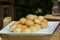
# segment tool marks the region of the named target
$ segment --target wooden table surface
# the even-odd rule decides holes
[[[0,40],[2,39],[3,40],[60,40],[60,24],[59,24],[55,31],[52,35],[42,36],[12,36],[4,35],[0,35]]]

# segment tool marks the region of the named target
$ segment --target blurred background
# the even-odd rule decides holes
[[[0,0],[0,26],[2,26],[4,21],[5,22],[4,24],[6,23],[6,24],[8,24],[8,22],[10,22],[11,20],[19,20],[21,17],[25,17],[26,15],[28,15],[28,14],[36,14],[36,15],[42,15],[43,16],[47,14],[52,14],[53,0]],[[58,3],[60,5],[60,1]],[[10,19],[8,20],[8,19]],[[5,20],[7,20],[5,21]],[[7,21],[7,22],[6,22]],[[5,26],[5,25],[4,26]]]

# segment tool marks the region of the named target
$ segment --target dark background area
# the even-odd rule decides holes
[[[52,0],[6,0],[8,1],[2,0],[4,1],[0,0],[0,14],[1,12],[0,17],[0,26],[2,26],[4,24],[2,23],[4,18],[8,16],[11,16],[13,20],[18,20],[23,17],[24,17],[29,14],[31,14],[42,15],[43,16],[49,13],[49,14],[53,14],[51,13],[52,11],[53,4]],[[35,11],[39,8],[43,9],[42,13],[40,13],[36,14]],[[3,6],[2,5],[7,7],[5,8],[6,7],[1,7]],[[59,4],[60,6],[60,1]],[[3,9],[3,10],[2,11],[2,9]],[[13,9],[13,10],[12,11],[12,9]]]
[[[52,14],[51,13],[53,4],[52,1],[53,0],[15,0],[14,6],[15,4],[16,8],[16,12],[18,16],[17,15],[16,20],[18,20],[22,17],[24,17],[29,14],[33,14],[40,15],[44,16],[45,15],[48,13]],[[43,9],[42,13],[36,14],[35,11],[39,8]]]
[[[13,6],[12,8],[13,3],[12,0],[0,0],[0,29],[4,28],[3,27],[3,21],[5,17],[12,17],[14,19],[13,17],[15,16],[11,14],[15,14],[11,12],[13,11],[12,10]]]

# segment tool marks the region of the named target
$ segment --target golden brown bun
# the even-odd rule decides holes
[[[17,24],[17,28],[21,28],[22,26],[22,24]]]
[[[13,31],[17,26],[18,22],[17,21],[11,25],[9,29],[11,31]]]
[[[16,32],[21,32],[21,30],[22,24],[17,24],[17,25],[13,31]]]
[[[35,26],[30,26],[31,31],[34,32],[38,30]]]
[[[22,25],[22,27],[20,28],[24,29],[28,27],[27,25]]]
[[[39,24],[34,24],[34,25],[38,30],[42,28],[41,27]]]
[[[23,32],[24,29],[29,27],[26,25],[22,25],[21,29],[23,29],[21,31]]]
[[[27,33],[31,33],[31,29],[27,27],[28,28],[25,28],[21,31]]]
[[[38,19],[43,20],[45,18],[42,16],[38,16]]]
[[[32,20],[27,20],[26,23],[27,26],[31,26],[35,24],[34,23]]]
[[[35,20],[36,17],[37,19],[37,15],[33,15]]]
[[[37,18],[35,20],[34,18],[34,23],[39,24],[41,24],[41,20]]]
[[[11,26],[9,30],[12,31],[16,28],[16,25],[12,25],[14,26]]]
[[[34,20],[34,15],[30,14],[26,16],[26,19],[30,20]]]
[[[24,24],[26,23],[26,18],[21,18],[19,21],[19,23]]]
[[[43,22],[42,21],[41,26],[42,28],[46,28],[47,27],[47,23]]]
[[[18,28],[18,27],[14,29],[13,32],[19,32],[17,33],[21,32],[21,28]]]
[[[41,21],[43,21],[43,22],[47,23],[49,22],[45,19]]]

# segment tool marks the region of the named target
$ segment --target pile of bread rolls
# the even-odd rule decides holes
[[[17,21],[12,25],[11,26],[9,29],[11,32],[20,32],[29,33],[37,31],[41,29],[42,28],[46,28],[47,26],[48,21],[46,19],[45,20],[43,16],[39,16],[31,14],[30,14],[25,17],[27,18],[22,18],[18,21]]]

